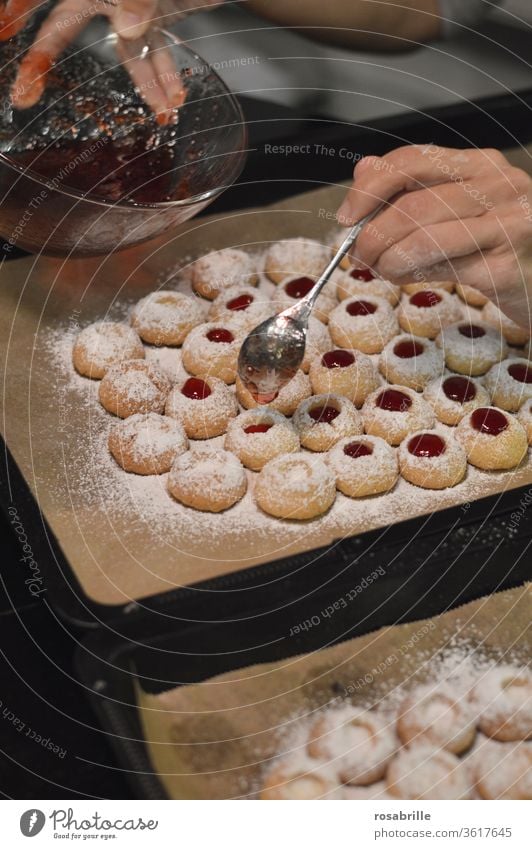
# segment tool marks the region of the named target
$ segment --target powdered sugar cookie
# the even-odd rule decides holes
[[[460,754],[472,746],[476,735],[476,725],[470,705],[464,701],[458,701],[450,694],[434,687],[421,689],[407,697],[398,710],[397,731],[402,742],[406,745],[425,743],[433,746],[438,749],[443,748],[455,754]]]
[[[312,362],[309,374],[314,394],[336,394],[345,396],[358,407],[362,405],[368,394],[381,384],[381,380],[375,366],[369,357],[357,351],[341,349],[334,349],[326,352]]]
[[[198,299],[177,292],[167,291],[159,291],[150,294],[140,300],[133,309],[131,315],[131,324],[145,342],[156,345],[173,346],[181,345],[192,328],[199,324],[203,321],[203,310]]]
[[[331,449],[326,458],[327,463],[335,476],[337,488],[344,494],[353,498],[377,495],[391,490],[396,483],[399,473],[397,453],[386,441],[378,437],[364,435],[358,438],[349,437],[342,439]]]
[[[165,372],[156,366],[141,359],[131,359],[115,365],[108,369],[99,386],[99,400],[103,407],[109,412],[121,418],[125,418],[134,414],[151,412],[158,413],[163,412],[167,397],[171,389],[171,383]]]
[[[510,469],[518,466],[527,452],[528,444],[525,430],[515,417],[494,407],[479,407],[461,420],[456,429],[456,438],[465,449],[469,462],[473,465],[486,470],[499,470]]]
[[[428,384],[424,391],[424,397],[432,407],[438,419],[445,424],[455,426],[466,414],[471,412],[478,407],[487,406],[490,401],[488,393],[482,384],[477,379],[460,375],[448,375],[437,379]]]
[[[339,301],[354,298],[359,298],[363,299],[368,295],[381,298],[387,301],[392,306],[396,306],[399,301],[401,293],[400,287],[396,286],[387,280],[374,276],[369,269],[352,269],[344,273],[340,273],[336,278],[337,282],[336,294]]]
[[[433,430],[423,430],[408,436],[404,439],[399,448],[399,464],[402,477],[414,485],[428,489],[442,489],[455,486],[463,480],[467,467],[466,453],[460,444],[451,437],[447,437]]]
[[[329,332],[334,343],[340,347],[359,350],[367,354],[379,353],[390,339],[398,332],[398,325],[395,313],[388,301],[368,295],[363,298],[357,297],[344,300],[334,309],[329,318]]]
[[[182,353],[182,364],[191,375],[202,377],[214,376],[229,384],[234,383],[236,377],[238,356],[243,339],[243,330],[238,326],[233,326],[228,323],[224,325],[213,323],[206,323],[198,326],[191,331],[183,344]]]
[[[443,328],[459,320],[462,316],[462,310],[459,302],[455,297],[444,290],[423,289],[412,295],[403,297],[398,310],[398,318],[401,328],[412,335],[434,339],[440,333]]]
[[[331,342],[330,335],[326,326],[312,315],[309,320],[304,358],[301,367],[305,374],[309,372],[313,360],[317,358],[331,348]]]
[[[401,334],[389,342],[382,351],[379,361],[379,368],[384,377],[391,383],[400,384],[419,391],[423,390],[428,383],[443,373],[444,369],[444,361],[443,352],[431,340]]]
[[[298,407],[294,414],[292,422],[298,434],[303,447],[313,451],[320,452],[327,451],[341,438],[363,433],[362,418],[350,400],[342,396],[331,394],[326,395],[315,395],[303,401]]]
[[[291,422],[278,412],[267,407],[262,407],[253,410],[249,410],[241,414],[229,424],[224,446],[228,450],[232,451],[247,468],[258,471],[268,462],[278,455],[292,453],[300,450],[300,444],[299,437]]]
[[[225,433],[229,423],[238,413],[238,406],[233,392],[219,379],[211,377],[204,379],[192,377],[183,379],[177,382],[170,393],[166,403],[165,414],[174,418],[182,423],[189,438],[196,439],[208,439]]]
[[[269,279],[278,284],[282,283],[287,277],[304,276],[317,279],[325,268],[331,256],[330,249],[313,240],[302,238],[292,238],[283,240],[273,244],[266,254],[264,270]]]
[[[508,317],[495,306],[492,301],[487,301],[482,310],[481,315],[482,319],[488,324],[495,328],[498,332],[504,336],[508,344],[519,347],[527,344],[530,338],[530,329],[519,325]]]
[[[499,666],[484,673],[476,685],[472,695],[472,703],[479,714],[478,723],[481,730],[488,736],[505,742],[532,739],[532,675],[528,669],[517,669],[510,666]]]
[[[516,417],[527,433],[529,444],[532,444],[532,400],[528,399],[522,404]]]
[[[110,451],[116,461],[125,471],[143,475],[158,475],[169,471],[176,457],[188,450],[188,440],[181,424],[168,417],[154,413],[134,414],[115,424],[111,429],[108,443]]]
[[[73,348],[73,364],[76,370],[84,376],[96,379],[101,379],[110,367],[125,360],[134,359],[142,359],[145,355],[142,343],[137,333],[131,328],[126,325],[115,322],[108,322],[102,321],[93,324],[83,329],[76,338]]]
[[[481,797],[488,800],[532,800],[532,743],[498,743],[490,742],[482,747],[482,756],[475,760],[473,775],[476,787]]]
[[[483,307],[489,299],[477,289],[468,285],[457,283],[456,286],[456,291],[459,296],[467,305],[475,307]]]
[[[239,459],[233,454],[220,448],[206,446],[178,456],[170,471],[168,479],[168,490],[174,498],[189,507],[206,512],[220,512],[226,510],[242,499],[247,489],[247,479],[245,471]]]
[[[243,333],[247,333],[272,315],[274,311],[272,303],[261,293],[252,287],[247,286],[235,286],[224,291],[212,302],[208,316],[210,322],[226,324],[227,323],[241,327]]]
[[[474,376],[481,375],[488,371],[490,367],[505,357],[507,352],[507,347],[504,339],[499,332],[484,322],[478,322],[461,321],[444,329],[437,337],[436,344],[443,349],[447,366],[452,370],[462,374]]]
[[[490,394],[493,405],[511,412],[516,412],[525,400],[532,398],[532,362],[522,358],[510,358],[493,366],[485,377],[484,385]]]
[[[317,800],[325,798],[332,799],[337,792],[337,786],[331,779],[330,775],[320,766],[313,767],[299,764],[288,757],[276,763],[266,776],[260,795],[261,800]]]
[[[272,301],[275,307],[275,312],[280,312],[296,304],[299,300],[307,295],[313,287],[316,281],[309,277],[298,277],[288,278],[280,284],[277,290],[272,297]],[[326,324],[329,320],[329,315],[335,307],[337,303],[336,299],[327,293],[327,286],[318,297],[313,308],[313,313],[316,318]]]
[[[192,268],[192,284],[194,291],[206,299],[213,300],[221,291],[234,286],[255,286],[258,281],[258,276],[256,262],[250,255],[241,250],[233,248],[226,248],[218,251],[213,251],[195,261]]]
[[[437,751],[431,746],[420,745],[400,751],[390,765],[386,778],[387,791],[395,798],[409,800],[445,799],[450,800],[470,798],[472,789],[465,766],[456,756],[445,750]]]
[[[278,395],[268,406],[286,416],[291,416],[301,402],[312,394],[311,386],[309,377],[300,369],[291,381],[283,386]],[[246,409],[254,409],[259,406],[251,394],[244,385],[237,374],[236,383],[236,392],[239,403]]]
[[[383,438],[392,445],[398,445],[407,435],[425,428],[432,428],[435,419],[434,412],[428,403],[413,390],[401,385],[391,385],[385,388],[378,389],[367,397],[362,409],[362,415],[366,433]]]
[[[298,453],[279,456],[267,463],[259,474],[255,488],[255,498],[259,507],[267,513],[278,518],[304,520],[316,518],[326,512],[333,505],[336,495],[336,488],[333,474],[324,462],[315,456]]]

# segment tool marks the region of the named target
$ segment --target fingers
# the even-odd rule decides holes
[[[19,68],[18,74],[11,91],[11,101],[13,106],[18,109],[24,109],[29,108],[38,102],[45,88],[47,75],[53,65],[53,58],[46,53],[33,48],[24,58]]]
[[[21,30],[30,16],[42,3],[34,0],[8,0],[0,13],[0,41],[5,41],[11,38]]]
[[[154,50],[152,54],[152,62],[160,84],[166,95],[167,101],[170,107],[176,108],[182,105],[186,98],[186,91],[181,74],[175,63],[171,49],[166,45]]]
[[[156,70],[150,56],[142,58],[136,53],[131,53],[128,41],[119,40],[117,51],[122,60],[125,67],[143,99],[150,107],[156,115],[158,123],[165,125],[172,120],[174,114],[174,108],[170,102]]]
[[[119,0],[118,5],[110,10],[109,15],[115,30],[123,39],[130,40],[136,39],[143,35],[157,16],[157,8],[158,4],[157,0]]]

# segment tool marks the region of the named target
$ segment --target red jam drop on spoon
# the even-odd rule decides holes
[[[374,314],[378,308],[375,304],[362,300],[358,300],[348,304],[345,309],[349,315],[354,317],[359,316],[364,316]]]
[[[234,341],[234,337],[232,333],[226,329],[222,328],[214,328],[209,330],[206,336],[209,341],[216,343],[221,343],[230,344]]]
[[[309,410],[309,416],[317,423],[324,423],[329,424],[339,416],[340,411],[329,405],[315,406]]]
[[[322,357],[321,361],[323,366],[329,369],[347,367],[351,365],[355,362],[355,357],[351,352],[344,350],[334,350],[325,353]]]
[[[249,294],[243,294],[236,297],[227,303],[227,308],[232,311],[241,311],[247,309],[251,304],[254,300],[253,296]]]
[[[307,277],[301,277],[288,282],[285,286],[285,291],[288,296],[295,299],[300,299],[306,296],[313,287],[315,285],[313,280]]]
[[[425,433],[413,437],[408,443],[408,449],[409,453],[417,457],[428,458],[433,458],[441,456],[445,452],[446,448],[444,440],[436,434]]]
[[[358,280],[365,282],[369,282],[375,278],[375,276],[369,268],[362,268],[358,269],[351,269],[350,275],[353,279]]]
[[[512,378],[519,382],[528,384],[532,383],[532,367],[522,363],[514,363],[508,366],[508,372]]]
[[[472,339],[480,338],[486,335],[486,330],[478,325],[470,324],[464,324],[459,326],[458,330],[461,335],[467,338]]]
[[[355,459],[360,457],[372,455],[373,453],[373,448],[370,444],[366,444],[361,442],[352,442],[344,446],[343,451],[345,455]]]
[[[490,408],[479,408],[471,414],[470,420],[473,427],[481,433],[496,436],[508,428],[508,420],[506,416],[498,410]]]
[[[267,433],[273,426],[273,423],[257,423],[259,424],[250,425],[243,429],[245,433],[248,434]]]
[[[395,345],[393,351],[395,355],[401,359],[408,359],[419,356],[424,352],[424,345],[414,340],[403,340]]]
[[[429,308],[435,306],[442,301],[441,295],[431,290],[421,290],[410,296],[410,304],[419,308]]]
[[[192,400],[204,400],[211,395],[211,390],[207,383],[198,378],[189,378],[181,388],[181,393],[186,397]]]
[[[375,403],[378,408],[388,411],[397,412],[403,412],[407,410],[412,406],[412,399],[399,390],[387,389],[382,392],[377,398]]]
[[[447,378],[442,385],[443,390],[445,394],[450,400],[463,404],[473,400],[477,393],[475,385],[465,377],[458,376]]]

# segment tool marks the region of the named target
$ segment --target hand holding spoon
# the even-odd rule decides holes
[[[238,373],[245,386],[258,404],[268,404],[276,398],[279,392],[295,375],[303,361],[310,314],[321,291],[343,258],[348,253],[364,226],[372,220],[385,206],[384,202],[352,227],[339,249],[309,293],[293,306],[266,320],[256,327],[245,339],[240,351],[238,363]]]

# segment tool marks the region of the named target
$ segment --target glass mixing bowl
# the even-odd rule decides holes
[[[24,45],[18,36],[0,50],[0,99],[4,105],[0,113],[0,239],[8,253],[14,246],[51,255],[99,255],[138,244],[195,215],[235,181],[244,165],[247,134],[240,106],[221,79],[205,61],[164,30],[153,28],[141,43],[126,43],[111,32],[105,19],[96,19],[58,60],[48,75],[48,83],[37,105],[28,109],[12,109],[9,94]],[[178,80],[186,98],[167,124],[145,102],[153,99],[153,87]],[[128,68],[133,72],[137,85],[133,83]]]

